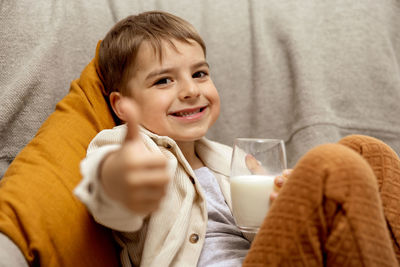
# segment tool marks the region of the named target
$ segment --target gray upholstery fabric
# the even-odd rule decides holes
[[[10,162],[33,136],[43,121],[53,110],[56,103],[68,92],[70,80],[79,77],[80,72],[93,56],[96,43],[116,21],[130,14],[151,9],[167,10],[187,19],[197,27],[208,45],[208,59],[211,65],[213,78],[222,98],[222,110],[220,118],[207,137],[230,145],[235,136],[282,138],[287,142],[289,166],[293,166],[299,157],[311,147],[321,143],[337,141],[342,136],[352,133],[365,133],[382,139],[400,152],[400,30],[400,1],[357,1],[345,0],[326,2],[311,0],[301,3],[295,0],[283,1],[264,0],[248,1],[214,1],[210,0],[196,1],[179,0],[169,1],[130,0],[126,1],[99,0],[77,1],[8,1],[2,0],[0,12],[0,143],[0,173],[1,177]]]
[[[336,141],[347,134],[360,133],[378,137],[400,152],[400,2],[395,0],[379,1],[366,0],[358,1],[347,0],[329,1],[310,0],[306,1],[289,0],[285,1],[259,0],[248,1],[214,0],[193,1],[183,0],[166,1],[144,0],[96,0],[20,1],[0,0],[0,178],[16,155],[34,135],[41,124],[53,110],[56,104],[68,91],[70,81],[78,77],[81,71],[94,55],[96,43],[116,21],[130,14],[152,9],[159,9],[172,12],[192,22],[200,32],[208,45],[208,56],[213,78],[222,98],[222,109],[220,118],[207,137],[230,145],[234,137],[259,137],[284,139],[287,145],[289,166],[293,166],[300,156],[317,144]],[[5,246],[13,250],[2,238],[0,244],[1,252]],[[6,264],[3,251],[0,258],[0,263]]]
[[[27,267],[28,265],[23,255],[15,244],[6,236],[1,233],[0,234],[0,267],[10,267],[8,266],[17,267]]]

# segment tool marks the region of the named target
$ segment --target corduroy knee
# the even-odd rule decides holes
[[[375,176],[367,161],[350,148],[340,144],[325,144],[311,150],[298,162],[284,187],[272,206],[244,262],[244,266],[283,266],[288,265],[321,266],[354,266],[354,263],[366,266],[390,266],[396,262],[384,219]]]

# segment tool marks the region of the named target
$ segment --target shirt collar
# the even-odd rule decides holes
[[[195,142],[195,148],[196,152],[200,158],[207,167],[215,172],[228,176],[230,175],[230,164],[232,153],[232,148],[228,146],[210,140],[204,137]],[[167,136],[161,136],[154,133],[139,125],[139,131],[153,139],[155,143],[159,146],[170,147],[177,147],[176,142],[171,138]]]

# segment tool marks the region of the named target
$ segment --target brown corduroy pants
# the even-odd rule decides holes
[[[297,164],[270,210],[254,240],[247,256],[243,262],[243,266],[388,266],[399,266],[400,256],[400,160],[394,151],[388,146],[375,138],[358,135],[353,135],[343,139],[337,144],[328,144],[319,146],[309,151]]]

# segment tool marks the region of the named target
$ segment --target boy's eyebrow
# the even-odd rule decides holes
[[[174,71],[175,68],[164,68],[166,69],[161,69],[153,71],[148,74],[145,79],[148,80],[156,76],[159,76]],[[209,64],[205,61],[201,61],[201,62],[196,63],[191,66],[193,69],[205,66],[208,68],[209,68]]]
[[[210,67],[207,61],[202,61],[200,62],[199,62],[193,65],[192,68],[197,68],[205,66],[208,68]]]

